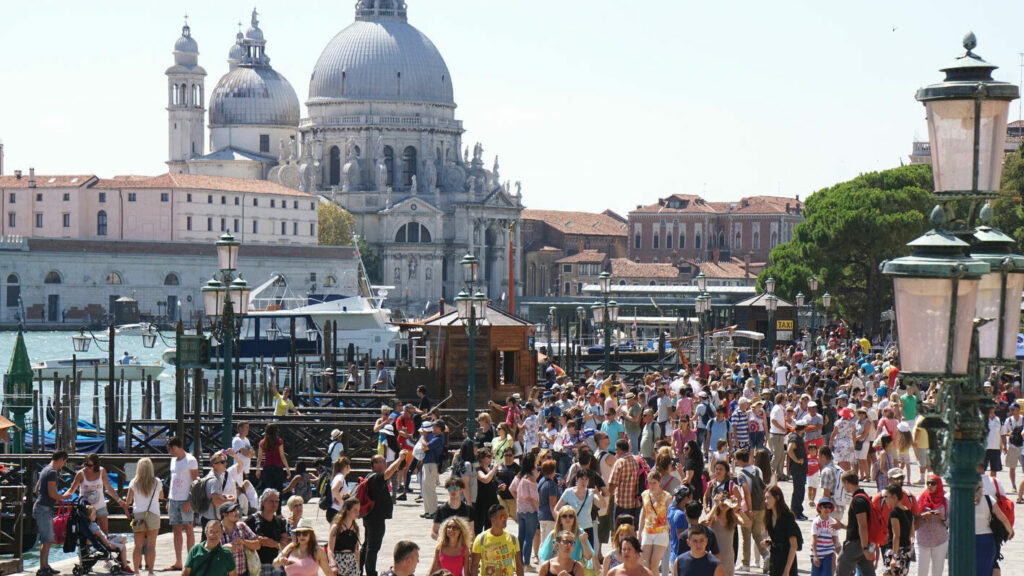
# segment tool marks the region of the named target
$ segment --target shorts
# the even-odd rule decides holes
[[[611,513],[598,517],[597,534],[599,542],[604,543],[609,542],[612,531],[612,515]]]
[[[650,545],[655,546],[661,546],[666,547],[670,544],[669,535],[667,532],[655,533],[653,534],[644,532],[642,535],[641,545],[646,546]]]
[[[925,467],[930,467],[930,460],[929,449],[914,448],[916,457],[920,466]]]
[[[170,526],[187,525],[192,525],[194,522],[194,511],[184,512],[183,508],[186,501],[169,500],[168,508],[169,522]]]
[[[812,488],[820,488],[821,484],[820,483],[820,472],[815,473],[807,476],[806,481],[806,486]]]
[[[998,449],[987,449],[983,461],[987,469],[988,469],[994,472],[998,472],[1002,470],[1001,455],[1001,451]]]
[[[1008,443],[1007,446],[1007,452],[1004,461],[1006,468],[1013,470],[1021,461],[1022,447],[1018,447]]]
[[[105,501],[98,505],[94,506],[96,513],[97,518],[109,516],[109,511]]]
[[[108,541],[116,548],[121,551],[124,551],[126,548],[126,536],[119,534],[109,534],[107,537]]]
[[[143,521],[143,529],[135,530],[133,528],[133,532],[140,532],[144,531],[149,532],[154,531],[158,531],[160,527],[160,523],[161,519],[159,514],[140,512],[142,513],[135,513],[132,517],[134,521]]]
[[[53,543],[55,540],[53,519],[54,521],[54,510],[51,506],[41,505],[37,503],[33,509],[33,516],[36,521],[39,538],[40,543]]]
[[[870,441],[864,440],[862,446],[860,450],[855,450],[856,455],[859,460],[868,460],[868,454],[872,446]]]

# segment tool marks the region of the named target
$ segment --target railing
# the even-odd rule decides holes
[[[315,121],[309,118],[303,119],[300,123],[300,128],[319,126],[356,126],[360,125],[381,126],[418,126],[457,130],[462,130],[462,120],[451,120],[420,116],[385,116],[363,115],[348,115],[334,118],[319,118]]]

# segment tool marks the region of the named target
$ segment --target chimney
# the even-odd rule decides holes
[[[791,206],[789,202],[788,201],[785,205],[785,211],[787,214],[790,213],[790,206]]]
[[[795,197],[797,203],[799,204],[800,200],[800,195],[798,194],[796,194]]]
[[[751,252],[748,251],[744,256],[744,275],[749,278],[750,272],[750,262]]]
[[[14,172],[16,180],[20,180],[22,176],[22,171],[20,170],[15,170]]]
[[[35,175],[35,171],[33,167],[29,167],[29,173],[28,188],[35,188],[36,186]]]
[[[716,265],[719,263],[720,253],[720,249],[718,248],[714,248],[712,252],[713,261]]]
[[[438,303],[439,309],[439,316],[445,314],[445,300],[442,296],[442,298],[440,298]]]

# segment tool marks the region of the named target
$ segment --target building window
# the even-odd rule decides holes
[[[114,272],[110,272],[105,280],[106,284],[111,285],[122,285],[122,279],[118,273]]]
[[[326,289],[327,288],[336,286],[337,282],[336,278],[332,275],[328,275],[328,276],[324,278],[323,285]]]
[[[634,248],[636,249],[640,249],[641,247],[641,236],[640,234],[636,234],[634,238]]]
[[[281,230],[280,234],[282,235],[286,235],[287,233],[287,223],[285,222],[281,222]]]
[[[38,202],[42,202],[43,200],[43,194],[41,193],[36,193],[36,201]]]
[[[738,229],[735,234],[734,242],[732,248],[733,250],[738,251],[742,250],[742,237],[741,233]]]
[[[261,153],[270,153],[270,136],[267,134],[261,134],[259,137],[259,149]]]
[[[395,239],[395,243],[431,243],[431,235],[428,229],[424,226],[416,222],[411,222],[400,227],[396,234]]]
[[[236,219],[233,219],[233,233],[239,233],[240,229],[240,222],[238,218],[234,218]]]
[[[258,207],[258,198],[253,198],[253,205],[254,207]]]
[[[128,201],[131,202],[136,202],[137,200],[137,193],[132,192],[128,192]]]
[[[70,194],[68,193],[64,193],[62,197],[62,201],[66,202],[70,201]]]
[[[220,231],[222,232],[226,231],[226,219],[224,218],[220,218]]]
[[[755,230],[752,234],[752,249],[755,250],[759,250],[759,232]]]
[[[311,202],[310,205],[310,210],[314,210],[316,209],[315,202]]]
[[[270,206],[271,208],[275,208],[276,207],[276,203],[275,199],[271,199],[270,202]]]
[[[315,229],[315,225],[314,223],[310,223],[310,236],[315,236],[316,234]]]
[[[310,272],[309,279],[310,282],[316,282],[317,280],[317,276],[316,272]]]
[[[71,216],[69,213],[66,213],[62,214],[62,224],[63,228],[70,228],[70,224]]]
[[[384,146],[384,162],[386,170],[385,185],[388,186],[393,186],[394,166],[394,150],[389,146]]]
[[[207,203],[209,204],[213,204],[213,195],[208,195]]]
[[[59,272],[55,270],[51,270],[45,277],[44,282],[46,284],[62,284],[62,277]]]
[[[412,146],[409,146],[404,149],[402,159],[402,180],[403,186],[411,186],[412,182],[412,178],[417,172],[417,153],[416,148]]]
[[[685,249],[686,247],[686,236],[684,231],[680,232],[678,246],[680,250]]]
[[[576,294],[578,295],[582,294],[582,288],[583,284],[582,282],[578,282],[576,286]]]
[[[168,273],[165,277],[164,281],[164,285],[171,286],[176,286],[180,284],[180,280],[176,273]]]
[[[240,197],[236,196],[235,198],[234,196],[234,205],[238,206],[239,204],[240,206]]]
[[[299,204],[297,200],[295,201],[293,201],[293,209],[298,210],[299,208]]]
[[[773,248],[778,244],[778,236],[776,231],[772,231],[771,233],[770,242],[770,247]]]
[[[192,217],[187,215],[186,220],[186,229],[190,232],[193,228]]]
[[[570,264],[563,264],[562,269],[562,273],[569,274],[571,274],[572,270],[572,265]]]
[[[101,210],[97,214],[97,236],[106,236],[108,228],[108,220],[106,212]]]
[[[6,307],[16,307],[20,298],[20,279],[18,275],[14,274],[10,274],[7,278],[6,297]]]
[[[571,294],[571,285],[569,282],[565,282],[564,285],[564,293],[563,295],[567,296]]]
[[[106,193],[104,192],[99,192],[98,195],[98,200],[101,204],[106,202]]]
[[[329,151],[329,159],[328,182],[330,186],[336,186],[340,184],[341,162],[340,149],[336,146],[332,146]]]
[[[660,247],[660,234],[657,233],[653,235],[652,240],[652,248],[655,249],[659,249]]]
[[[12,228],[16,228],[16,213],[12,212],[9,212],[8,217],[8,226]]]
[[[38,228],[42,228],[43,226],[43,214],[41,213],[35,213],[35,227]]]
[[[298,234],[298,224],[299,223],[295,222],[293,224],[293,236],[297,236]]]
[[[222,195],[220,199],[222,201],[220,202],[222,205],[226,205],[226,196]]]
[[[207,220],[207,227],[208,231],[213,231],[213,221],[212,217],[208,217]]]
[[[694,244],[696,249],[701,249],[702,245],[702,240],[701,235],[699,232],[695,234],[695,240]]]
[[[16,193],[9,193],[9,204],[14,204],[16,201]]]
[[[164,203],[169,202],[169,193],[165,192],[160,194],[160,201]]]
[[[252,233],[256,234],[257,232],[258,234],[258,221],[254,220],[253,219],[252,226]]]
[[[666,235],[665,240],[665,248],[669,250],[673,249],[672,248],[673,240],[673,236],[671,232],[670,232]]]
[[[189,193],[187,195],[187,202],[190,203],[192,202],[192,195],[193,194]]]

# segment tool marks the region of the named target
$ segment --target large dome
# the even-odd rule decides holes
[[[210,126],[250,125],[298,126],[300,115],[300,106],[296,93],[287,80],[268,66],[248,66],[242,65],[223,76],[213,90],[210,100]]]
[[[324,49],[317,62],[311,77],[309,93],[310,104],[320,100],[379,100],[441,103],[454,106],[453,91],[449,71],[440,53],[428,38],[402,18],[389,18],[379,17],[356,21],[336,35]]]

